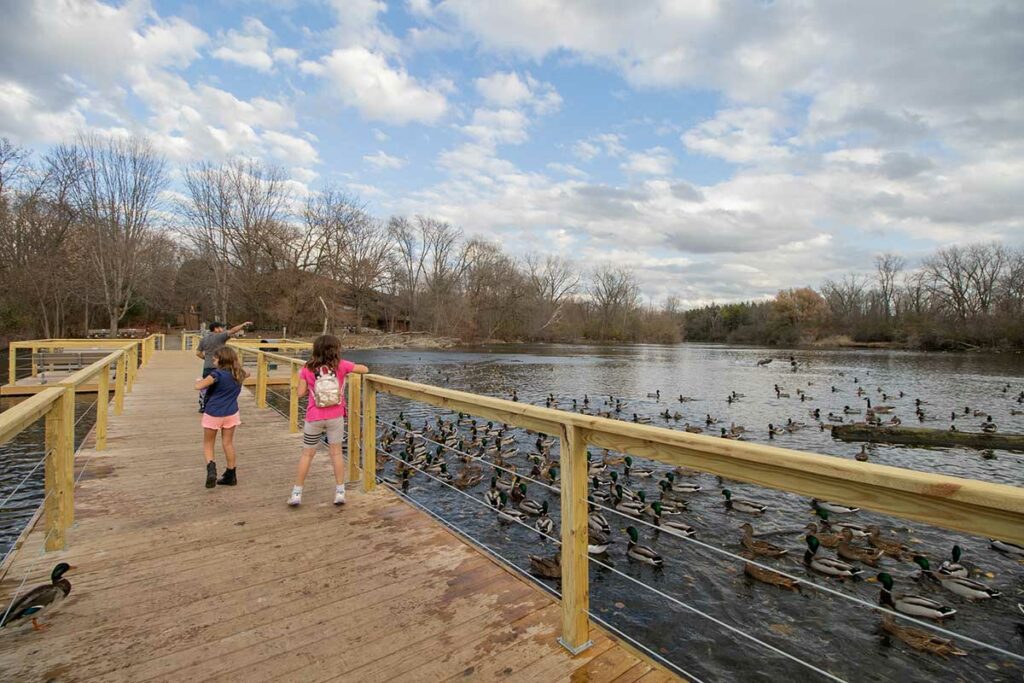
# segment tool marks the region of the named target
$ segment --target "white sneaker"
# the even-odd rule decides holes
[[[345,498],[345,490],[336,490],[334,501],[334,505],[344,505],[346,501]]]
[[[302,498],[301,493],[295,493],[293,492],[290,497],[288,501],[288,505],[294,507],[300,505]]]

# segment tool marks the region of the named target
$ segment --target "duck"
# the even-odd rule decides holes
[[[893,558],[901,561],[909,559],[911,550],[900,542],[882,538],[880,528],[875,525],[867,526],[868,534],[868,541],[873,547],[877,548],[887,555]]]
[[[768,423],[768,430],[769,438],[772,438],[777,435],[781,435],[787,432],[782,428],[777,427],[772,423]]]
[[[496,509],[500,507],[501,503],[501,495],[502,491],[497,487],[497,477],[492,477],[490,487],[485,493],[484,496],[485,502],[491,507]]]
[[[977,600],[997,598],[1001,596],[1001,592],[980,582],[965,578],[944,575],[930,569],[929,560],[923,556],[917,555],[912,560],[920,566],[922,576],[938,581],[943,588],[955,594],[965,598]]]
[[[1024,559],[1024,546],[1015,543],[994,539],[990,539],[990,547],[993,549],[1005,554],[1012,555]]]
[[[844,521],[831,521],[829,513],[826,509],[819,507],[815,511],[822,523],[823,527],[840,535],[844,529],[849,529],[855,538],[860,539],[868,536],[868,530],[866,526],[852,522]]]
[[[728,489],[723,489],[722,494],[725,498],[724,504],[726,509],[739,512],[756,515],[762,515],[768,509],[766,505],[751,500],[736,498],[732,499],[732,492]]]
[[[869,457],[867,450],[866,445],[862,445],[859,452],[855,456],[855,460],[860,462],[864,462],[868,461]]]
[[[463,489],[471,488],[481,482],[483,477],[481,473],[475,471],[468,468],[463,468],[455,478],[452,483],[456,488]]]
[[[956,614],[957,610],[930,599],[915,595],[893,595],[892,590],[894,583],[892,576],[888,573],[882,572],[877,575],[877,579],[881,584],[879,604],[899,612],[913,616],[931,619],[938,621],[951,617]]]
[[[859,507],[849,506],[827,501],[821,501],[817,499],[812,499],[811,504],[812,508],[816,510],[823,510],[832,514],[852,514],[857,512],[861,509]]]
[[[830,549],[836,549],[842,540],[840,535],[836,533],[829,533],[823,525],[820,529],[816,523],[809,523],[805,528],[806,533],[805,536],[813,535],[817,537],[820,545]]]
[[[649,468],[633,468],[633,461],[631,456],[625,456],[624,461],[624,471],[623,473],[625,477],[634,477],[645,478],[653,476],[653,470]]]
[[[758,581],[771,585],[777,586],[784,589],[799,592],[800,588],[798,582],[788,577],[783,575],[748,562],[744,564],[744,574]]]
[[[603,514],[594,509],[594,501],[593,497],[588,497],[589,504],[588,521],[588,528],[593,531],[597,531],[606,535],[610,535],[610,526]]]
[[[45,612],[53,610],[57,606],[71,593],[71,583],[64,576],[66,572],[77,568],[65,562],[61,562],[54,566],[50,576],[50,582],[37,586],[16,600],[8,609],[6,615],[0,623],[0,628],[27,623],[31,623],[32,629],[36,631],[42,631],[48,628],[48,624],[42,624],[37,621]],[[29,618],[29,622],[22,621]]]
[[[930,632],[896,623],[895,619],[890,615],[884,615],[882,619],[882,630],[886,633],[895,637],[909,646],[915,649],[936,654],[944,658],[948,656],[966,656],[967,652],[959,648],[950,640]]]
[[[520,521],[524,519],[525,515],[522,511],[514,508],[508,507],[509,497],[505,492],[500,492],[501,503],[498,509],[498,512],[500,516],[506,519],[514,521]]]
[[[663,515],[677,515],[689,509],[688,504],[684,501],[677,498],[666,497],[664,490],[659,502],[661,506]]]
[[[864,548],[852,545],[853,539],[853,535],[851,529],[843,529],[840,534],[841,540],[837,547],[837,554],[842,558],[848,560],[861,562],[870,566],[877,566],[879,558],[883,555],[883,550]]]
[[[627,556],[631,559],[651,565],[657,568],[663,567],[664,563],[663,559],[659,553],[647,546],[639,545],[639,535],[637,529],[630,525],[626,530],[630,540],[627,549]]]
[[[548,558],[540,556],[534,555],[529,556],[531,571],[541,577],[551,579],[561,579],[560,553],[555,553],[552,557]]]
[[[601,555],[606,553],[608,546],[611,542],[609,535],[589,527],[588,532],[588,554],[595,555]]]
[[[785,549],[763,540],[758,540],[753,537],[753,529],[752,525],[748,523],[744,523],[740,528],[743,533],[741,540],[741,545],[756,556],[775,557],[781,557],[789,552]]]
[[[689,494],[698,492],[703,489],[700,485],[695,483],[677,482],[675,472],[667,472],[663,481],[668,483],[668,489],[673,494]]]
[[[520,510],[529,515],[536,516],[543,514],[546,509],[544,504],[526,497],[526,487],[525,483],[520,483],[519,487],[522,494],[522,498],[517,505]]]
[[[951,552],[951,560],[943,561],[937,570],[939,574],[955,577],[964,578],[968,577],[968,569],[959,563],[962,556],[962,548],[958,545],[954,545]]]
[[[642,503],[623,497],[623,490],[621,485],[615,485],[614,509],[625,514],[635,516],[640,516],[643,512],[646,506]]]
[[[696,534],[696,530],[691,526],[680,521],[672,520],[662,520],[663,510],[663,505],[661,501],[656,501],[651,503],[650,509],[655,525],[661,529],[666,529],[671,533],[685,537],[691,537]]]
[[[552,519],[548,515],[548,501],[544,500],[541,504],[541,513],[535,523],[537,530],[546,535],[552,535],[554,528],[554,524]]]
[[[804,564],[822,574],[838,579],[857,578],[862,574],[862,570],[844,562],[831,558],[821,557],[817,555],[820,543],[816,535],[807,535],[806,540],[808,548],[804,556]]]

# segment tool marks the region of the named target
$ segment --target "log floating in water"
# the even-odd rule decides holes
[[[831,432],[834,437],[846,441],[864,441],[876,443],[894,443],[925,446],[961,446],[982,449],[1000,449],[1024,451],[1024,434],[970,432],[899,426],[888,426],[876,427],[861,423],[836,425],[832,427]]]

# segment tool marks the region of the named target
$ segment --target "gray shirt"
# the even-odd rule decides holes
[[[210,333],[203,337],[199,344],[198,348],[204,355],[204,369],[215,367],[214,355],[233,335],[228,332],[222,332],[220,333]]]

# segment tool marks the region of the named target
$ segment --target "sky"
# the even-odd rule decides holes
[[[675,295],[687,306],[771,296],[781,288],[818,285],[849,272],[869,272],[876,254],[895,251],[914,263],[938,247],[979,240],[1024,245],[1024,2],[921,0],[842,2],[666,0],[207,0],[191,3],[160,0],[0,0],[0,135],[39,152],[82,131],[146,135],[177,169],[196,161],[255,156],[286,168],[296,199],[329,184],[355,194],[377,216],[425,214],[449,221],[470,235],[497,241],[511,254],[554,253],[573,259],[582,269],[610,263],[636,269],[645,299],[655,303]]]

